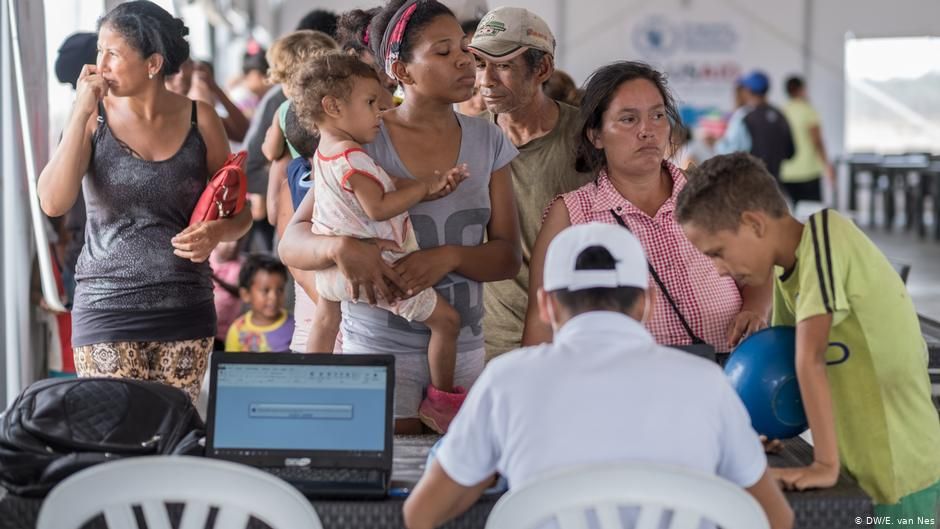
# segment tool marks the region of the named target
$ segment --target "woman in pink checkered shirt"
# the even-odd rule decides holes
[[[702,340],[719,352],[727,352],[748,334],[766,326],[772,292],[770,283],[764,288],[739,287],[734,278],[722,276],[707,257],[696,250],[686,238],[674,218],[675,198],[686,183],[684,173],[668,160],[675,152],[673,127],[681,122],[674,99],[661,73],[642,63],[623,61],[602,67],[589,78],[581,108],[582,125],[578,151],[578,170],[596,172],[596,181],[557,198],[548,209],[530,261],[529,305],[523,339],[523,346],[551,341],[552,330],[538,318],[537,291],[541,288],[545,254],[551,240],[567,226],[591,222],[618,223],[630,229],[642,242],[650,263],[676,306],[672,308],[662,287],[650,285],[655,294],[653,310],[646,325],[660,345],[687,346]]]

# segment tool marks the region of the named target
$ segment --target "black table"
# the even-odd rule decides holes
[[[852,479],[843,475],[833,489],[786,493],[787,498],[796,514],[796,529],[828,529],[854,527],[855,518],[870,515],[872,508],[871,501]],[[381,501],[312,501],[326,529],[379,529],[403,527],[401,513],[403,499],[391,498]],[[411,487],[423,473],[427,451],[435,440],[436,436],[400,436],[395,438],[395,452],[392,487]],[[6,496],[0,499],[0,529],[33,529],[42,500]],[[769,456],[770,465],[788,467],[808,464],[812,459],[812,450],[801,438],[785,441],[782,453]],[[451,529],[482,529],[490,511],[497,501],[498,497],[484,497],[465,514],[445,526]],[[99,518],[85,525],[87,529],[105,527]],[[179,511],[171,508],[171,518],[178,520]]]
[[[933,368],[940,368],[940,322],[926,317],[922,315],[919,315],[920,324],[923,337],[927,345],[929,354],[929,366]]]
[[[882,191],[884,216],[884,226],[887,231],[893,231],[896,211],[895,196],[898,191],[903,192],[906,229],[910,229],[916,222],[914,216],[918,214],[920,195],[924,190],[921,184],[924,180],[924,174],[930,163],[930,158],[928,154],[918,153],[910,153],[899,155],[886,155],[879,166],[881,176],[885,178]],[[911,185],[910,175],[916,175],[917,186]],[[874,215],[874,199],[870,206],[871,215]]]
[[[940,322],[921,316],[920,317],[920,323],[923,336],[927,344],[928,350],[928,372],[932,386],[932,393],[935,406],[940,413]]]
[[[843,162],[848,166],[848,187],[847,191],[848,199],[848,209],[853,212],[857,210],[857,203],[858,175],[865,173],[869,174],[869,188],[873,201],[878,175],[878,169],[883,157],[881,155],[873,153],[856,153],[843,158]],[[873,217],[870,222],[873,222]]]

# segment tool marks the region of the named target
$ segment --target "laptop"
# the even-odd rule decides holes
[[[392,466],[394,359],[393,355],[350,355],[275,353],[212,353],[206,445],[207,456],[254,466],[283,479],[309,497],[381,497],[387,494]]]

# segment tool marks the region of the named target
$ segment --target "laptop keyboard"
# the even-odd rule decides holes
[[[380,471],[372,469],[330,468],[290,467],[264,467],[263,470],[277,477],[289,482],[351,483],[381,483],[382,479]]]

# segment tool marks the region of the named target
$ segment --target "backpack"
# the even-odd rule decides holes
[[[44,496],[58,483],[72,474],[99,463],[127,457],[150,455],[204,455],[204,448],[198,444],[204,433],[204,424],[188,395],[181,390],[158,382],[112,378],[84,378],[80,379],[47,379],[32,383],[0,418],[0,485],[13,494],[24,496]]]

